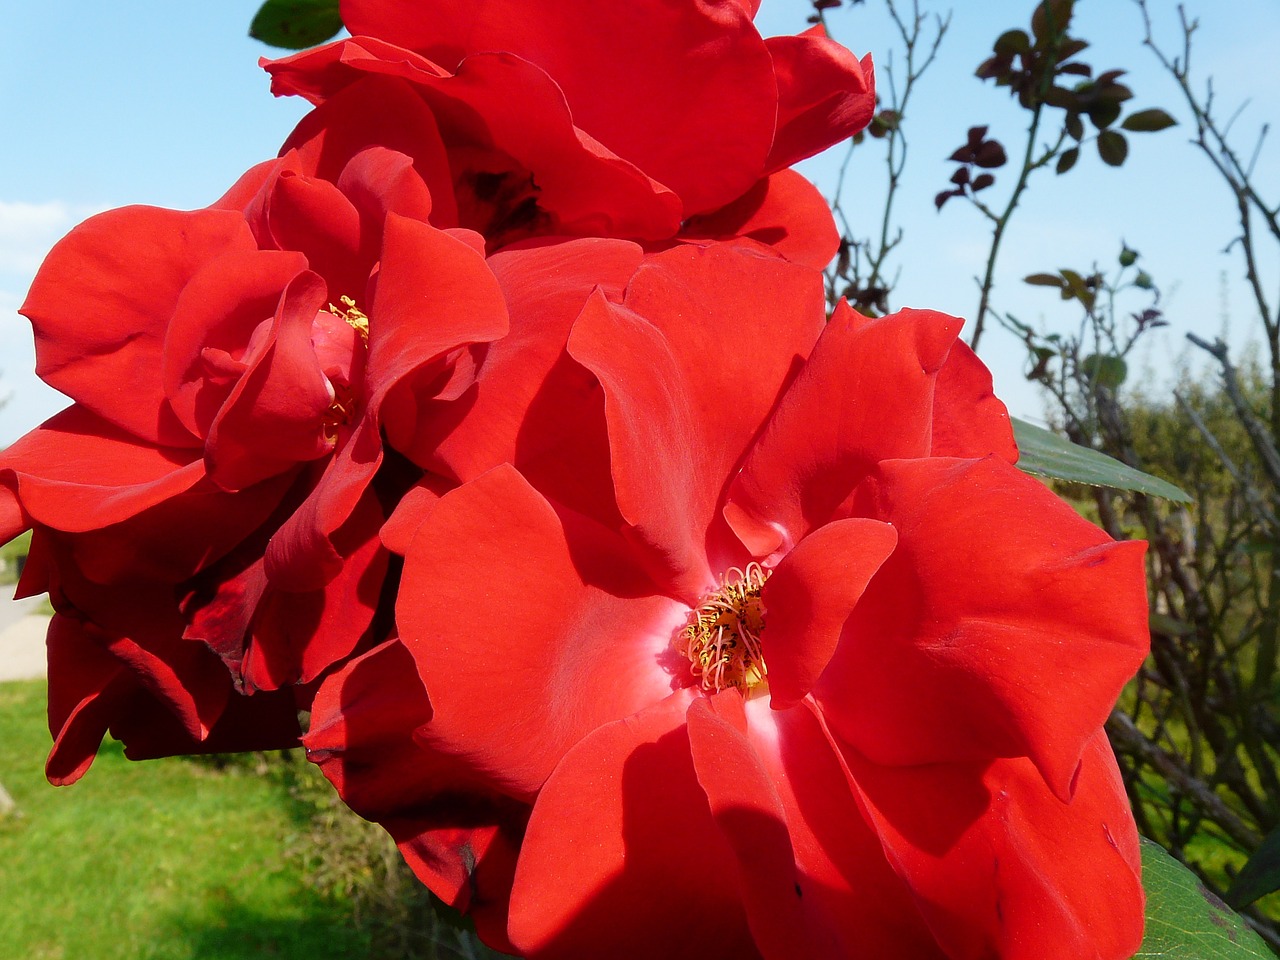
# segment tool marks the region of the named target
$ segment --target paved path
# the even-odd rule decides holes
[[[11,601],[13,586],[0,586],[0,682],[44,677],[46,672],[45,634],[50,619],[38,612],[43,608],[43,597]]]

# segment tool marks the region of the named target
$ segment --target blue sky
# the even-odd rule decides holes
[[[174,4],[171,0],[118,0],[109,4],[47,0],[11,6],[6,22],[10,39],[0,63],[0,110],[9,138],[0,155],[0,389],[11,397],[0,413],[0,443],[8,443],[62,406],[64,401],[33,378],[30,327],[15,312],[45,251],[72,226],[95,211],[136,202],[189,209],[213,201],[246,167],[273,154],[306,108],[300,101],[273,99],[257,57],[275,53],[245,35],[258,0]],[[1143,263],[1167,292],[1165,307],[1174,326],[1151,337],[1138,368],[1158,380],[1184,360],[1184,330],[1215,335],[1230,314],[1233,343],[1242,351],[1254,326],[1238,260],[1221,252],[1234,236],[1230,199],[1203,159],[1189,145],[1186,124],[1165,133],[1133,137],[1129,162],[1117,172],[1089,156],[1061,183],[1048,171],[1034,184],[1006,240],[996,304],[1029,322],[1065,327],[1077,320],[1052,295],[1019,282],[1026,273],[1112,263],[1122,238],[1143,254]],[[956,10],[938,62],[922,82],[908,126],[911,157],[900,203],[904,232],[896,306],[931,307],[967,317],[978,305],[974,277],[982,268],[988,230],[975,212],[954,201],[939,215],[931,202],[955,167],[945,160],[972,124],[987,123],[1007,147],[1019,143],[1025,123],[1005,94],[971,76],[1000,31],[1025,24],[1031,4],[1020,0],[921,2],[923,10]],[[1192,62],[1202,78],[1212,73],[1224,109],[1253,98],[1235,127],[1249,143],[1262,122],[1280,119],[1280,74],[1273,61],[1280,34],[1280,6],[1272,0],[1239,0],[1227,6],[1192,0],[1187,6],[1203,19]],[[1082,58],[1098,69],[1127,67],[1137,107],[1160,106],[1183,118],[1177,91],[1140,44],[1140,17],[1129,0],[1078,0],[1076,33],[1094,43]],[[1021,376],[1021,356],[1013,338],[993,329],[981,350],[1014,414],[1037,418],[1043,402]],[[869,50],[885,66],[895,37],[877,0],[833,16],[835,36],[860,54]],[[880,155],[868,150],[852,169],[853,217],[875,218],[883,191]],[[809,8],[806,0],[765,0],[759,20],[765,34],[799,32]],[[838,160],[824,157],[801,168],[829,191]],[[1171,0],[1153,0],[1170,44],[1178,40]],[[1263,185],[1280,166],[1273,143],[1259,162]]]

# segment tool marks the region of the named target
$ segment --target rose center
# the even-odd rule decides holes
[[[761,590],[770,573],[753,561],[744,571],[734,567],[725,575],[719,589],[705,597],[690,614],[689,622],[678,634],[675,642],[678,650],[690,661],[693,676],[699,679],[704,690],[717,691],[733,686],[745,693],[765,685],[767,678],[767,669],[762,657],[761,637],[765,622],[765,611],[761,598]]]
[[[340,298],[341,308],[330,303],[328,307],[329,312],[342,320],[357,331],[366,347],[369,339],[369,319],[362,311],[357,308],[354,300],[350,297],[345,295]]]
[[[323,423],[323,432],[327,442],[336,443],[341,429],[350,423],[356,408],[356,391],[350,380],[357,364],[351,354],[352,346],[347,346],[345,363],[338,357],[328,358],[336,363],[329,375],[330,385],[333,391],[333,399],[326,413]],[[339,306],[330,303],[327,307],[328,313],[344,322],[356,332],[362,345],[367,349],[369,337],[369,318],[356,305],[354,299],[348,296],[341,296]]]

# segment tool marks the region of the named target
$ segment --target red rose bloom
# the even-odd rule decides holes
[[[247,175],[219,206],[190,213],[135,207],[99,215],[77,228],[52,251],[22,308],[35,327],[39,375],[76,402],[0,455],[0,536],[6,539],[33,525],[38,533],[28,589],[50,589],[56,607],[50,669],[53,779],[71,780],[86,768],[107,725],[134,732],[131,756],[169,753],[178,739],[137,721],[144,693],[181,720],[187,751],[206,744],[237,689],[268,690],[310,681],[360,645],[387,635],[375,622],[389,557],[377,539],[385,508],[421,474],[401,460],[386,461],[381,431],[416,416],[416,404],[463,389],[474,366],[468,347],[506,332],[506,311],[475,234],[429,227],[430,194],[413,176],[412,159],[380,147],[327,144],[309,173],[294,152]],[[292,700],[286,744],[298,735]],[[255,736],[242,749],[265,745]]]
[[[786,167],[852,135],[868,123],[875,105],[869,60],[861,62],[816,29],[797,37],[762,39],[752,22],[755,6],[728,0],[684,4],[547,2],[465,4],[392,0],[354,0],[342,4],[343,18],[354,37],[266,65],[276,94],[301,94],[315,103],[342,101],[331,115],[385,118],[388,139],[402,116],[440,142],[457,201],[458,223],[483,232],[493,246],[529,235],[590,235],[662,240],[679,234],[682,222],[736,203],[734,210],[689,226],[702,237],[709,228],[785,244],[788,228],[802,232],[830,221],[820,196]],[[436,226],[453,226],[439,208]]]
[[[397,609],[400,643],[414,658],[425,690],[407,727],[353,740],[329,724],[308,737],[335,773],[378,783],[376,743],[399,757],[416,741],[425,768],[450,772],[414,782],[414,801],[423,812],[458,788],[533,805],[509,889],[509,943],[528,958],[881,956],[1123,959],[1139,946],[1142,910],[1136,831],[1101,723],[1147,648],[1141,544],[1115,543],[1010,464],[1016,454],[1004,409],[991,395],[989,374],[956,337],[961,321],[921,310],[870,321],[843,307],[825,329],[817,278],[758,250],[681,247],[649,258],[620,291],[599,290],[572,321],[565,350],[552,364],[513,431],[502,405],[486,406],[483,376],[470,413],[438,455],[461,465],[468,431],[515,438],[515,456],[449,492],[408,498],[384,535],[407,554]],[[504,854],[486,864],[487,905],[500,910]],[[575,432],[548,458],[539,420]],[[492,816],[486,838],[517,836],[520,818]],[[352,667],[327,687],[340,717]],[[486,863],[459,845],[455,879]]]

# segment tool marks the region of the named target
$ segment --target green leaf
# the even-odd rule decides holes
[[[1104,454],[1075,444],[1049,431],[1013,417],[1012,422],[1020,454],[1018,467],[1027,473],[1040,477],[1133,491],[1177,502],[1191,502],[1192,498],[1173,484],[1136,470]]]
[[[328,41],[344,27],[339,12],[339,0],[266,0],[255,16],[249,30],[250,36],[272,46],[296,50],[306,48]]]
[[[1242,869],[1226,895],[1227,901],[1235,908],[1244,907],[1261,897],[1280,890],[1280,829],[1275,829],[1267,836]]]
[[[1127,377],[1127,365],[1122,357],[1111,355],[1090,354],[1081,361],[1081,369],[1087,379],[1098,385],[1114,389],[1120,386]]]
[[[1097,146],[1100,157],[1107,165],[1120,167],[1124,162],[1128,153],[1128,145],[1124,136],[1113,130],[1104,130],[1098,135]]]
[[[1143,885],[1147,895],[1146,924],[1142,945],[1134,960],[1276,960],[1265,943],[1243,920],[1202,885],[1198,878],[1156,844],[1144,838],[1141,842]]]
[[[1153,108],[1132,113],[1122,122],[1121,127],[1126,130],[1134,132],[1156,132],[1167,128],[1176,125],[1177,121],[1165,111],[1157,108]]]

